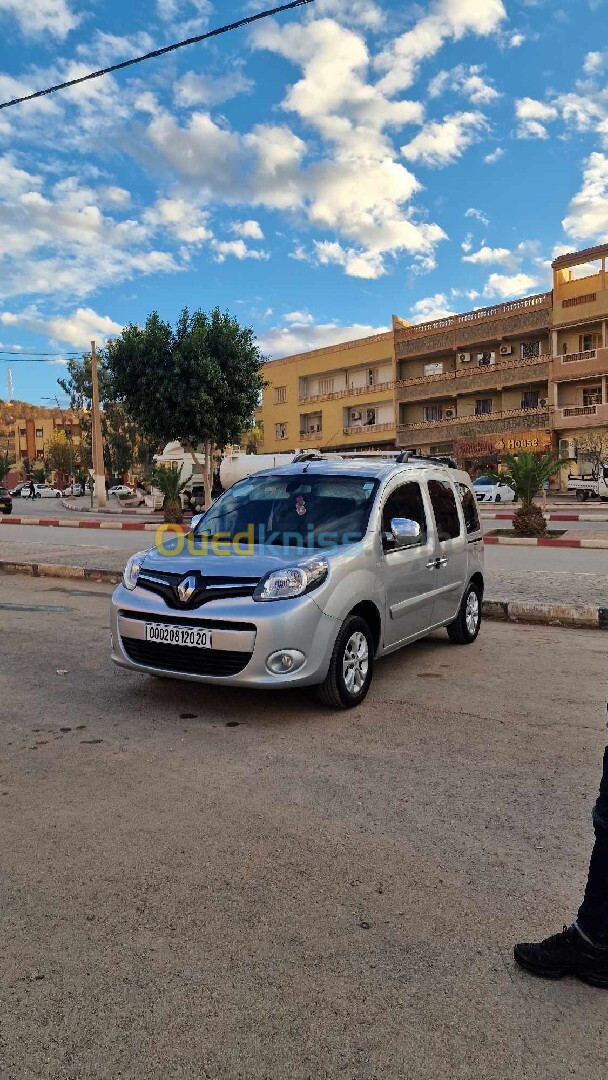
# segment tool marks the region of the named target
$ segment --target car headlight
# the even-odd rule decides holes
[[[313,558],[304,563],[289,568],[270,571],[259,583],[254,592],[253,599],[257,601],[271,601],[294,598],[306,594],[319,586],[326,579],[329,567],[327,561],[323,558]]]
[[[147,549],[136,553],[130,557],[125,567],[123,575],[123,584],[129,591],[133,591],[137,584],[137,579],[148,551]]]

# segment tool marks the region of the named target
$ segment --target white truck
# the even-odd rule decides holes
[[[599,469],[599,474],[591,474],[580,476],[573,476],[571,473],[568,478],[567,489],[575,492],[577,501],[583,502],[589,499],[598,498],[604,500],[608,500],[608,463],[604,462]]]

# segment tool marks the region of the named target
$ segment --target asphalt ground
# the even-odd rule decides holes
[[[108,658],[108,587],[16,578],[1,580],[0,839],[3,868],[0,883],[0,1074],[4,1080],[164,1080],[168,1077],[258,1080],[385,1080],[395,1078],[597,1080],[607,1071],[606,994],[571,980],[549,984],[524,975],[511,960],[512,943],[558,930],[573,916],[581,896],[591,842],[590,820],[604,743],[605,643],[602,633],[486,623],[473,647],[454,647],[442,632],[379,663],[368,700],[353,712],[329,712],[309,693],[257,693],[161,681],[111,667]]]

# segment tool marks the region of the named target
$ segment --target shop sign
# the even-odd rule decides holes
[[[552,445],[551,434],[546,431],[538,430],[540,431],[525,432],[512,435],[505,435],[498,439],[495,444],[496,451],[505,451],[509,453],[514,453],[520,451],[526,451],[539,452],[551,449]]]

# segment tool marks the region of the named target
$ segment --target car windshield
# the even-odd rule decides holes
[[[291,474],[253,477],[238,482],[218,500],[205,515],[195,535],[212,537],[222,534],[222,540],[278,547],[300,547],[303,551],[316,550],[355,543],[365,534],[378,483],[373,477],[341,475]]]
[[[474,480],[474,486],[494,486],[496,482],[490,478],[485,476],[483,477],[479,477]]]

